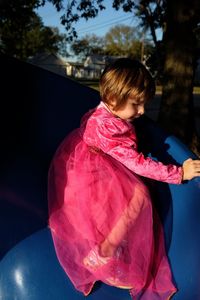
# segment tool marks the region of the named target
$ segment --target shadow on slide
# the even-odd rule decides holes
[[[47,175],[50,161],[56,149],[67,133],[79,125],[80,118],[88,109],[96,106],[99,101],[99,96],[97,92],[66,78],[36,67],[5,56],[1,56],[1,100],[2,105],[1,110],[0,187],[0,300],[73,300],[86,299],[83,295],[75,290],[59,263],[56,257],[50,232],[47,226]],[[200,272],[200,179],[198,178],[181,185],[170,185],[153,181],[150,185],[150,188],[164,226],[166,245],[175,281],[179,291],[172,299],[179,300],[200,300],[200,288],[199,284]],[[189,157],[195,157],[188,148],[173,136],[169,136],[158,127],[155,122],[144,116],[136,121],[136,129],[143,142],[140,146],[145,153],[165,163],[175,162],[180,164]],[[87,298],[97,300],[130,300],[130,296],[127,290],[118,289],[98,282],[96,287]]]

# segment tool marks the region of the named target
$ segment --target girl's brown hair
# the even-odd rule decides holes
[[[100,88],[100,95],[103,102],[110,104],[113,99],[116,104],[114,108],[115,109],[121,108],[126,102],[129,97],[137,99],[136,101],[144,100],[145,102],[152,98],[155,94],[155,83],[153,78],[150,73],[143,64],[136,60],[128,58],[120,58],[115,61],[111,64],[106,67],[101,75],[99,84]]]

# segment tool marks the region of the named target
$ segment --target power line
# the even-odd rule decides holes
[[[119,16],[121,17],[118,17],[112,18],[105,22],[104,22],[105,23],[103,24],[108,23],[115,20],[118,21],[120,21],[122,19],[127,18],[125,19],[130,18],[133,16],[129,17]],[[85,27],[80,30],[85,30],[98,26],[102,26],[102,22],[100,23],[99,23]]]
[[[116,24],[120,22],[123,22],[127,20],[132,18],[133,20],[133,16],[131,16],[126,18],[120,19],[117,20],[119,21],[111,22],[110,21],[108,22],[103,24],[95,25],[87,27],[89,29],[85,30],[84,28],[79,30],[78,29],[78,33],[82,33],[80,34],[84,33],[92,31],[90,30],[92,29],[96,30],[112,25]]]

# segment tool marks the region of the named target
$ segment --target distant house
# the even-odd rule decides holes
[[[84,65],[83,63],[73,62],[67,62],[66,65],[66,75],[69,76],[75,77],[78,78],[82,78],[86,77],[85,74],[86,76],[85,72]]]
[[[40,53],[36,55],[28,60],[28,62],[38,66],[42,68],[58,74],[64,76],[66,76],[66,62],[63,60],[57,55],[53,53]]]
[[[87,57],[85,61],[83,63],[71,62],[67,62],[66,67],[66,72],[67,76],[71,76],[79,78],[98,79],[107,64],[117,59],[119,57],[112,56],[92,55]]]
[[[88,78],[99,78],[101,74],[105,67],[106,63],[106,57],[101,55],[92,55],[87,57],[84,63],[85,70],[87,70]]]

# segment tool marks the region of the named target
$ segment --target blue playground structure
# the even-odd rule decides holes
[[[48,212],[47,207],[47,175],[50,162],[56,149],[67,133],[79,125],[80,118],[88,109],[96,106],[99,101],[99,94],[95,91],[76,82],[29,64],[1,55],[1,108],[0,187],[0,300],[76,300],[87,299],[82,294],[75,290],[59,263],[56,256],[50,232],[47,225]],[[179,291],[174,295],[173,300],[200,300],[200,178],[196,178],[181,185],[171,185],[154,181],[150,181],[150,189],[164,226],[166,246],[175,282]],[[137,120],[136,129],[142,140],[141,148],[146,154],[164,162],[181,164],[187,157],[195,158],[194,154],[183,144],[173,136],[168,136],[155,122],[144,116]],[[93,300],[131,300],[129,291],[112,287],[99,282],[87,298]],[[142,127],[142,132],[138,129]]]

